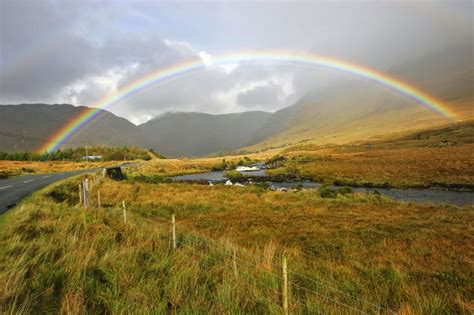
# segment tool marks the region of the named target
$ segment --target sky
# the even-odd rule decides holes
[[[473,45],[473,6],[471,1],[278,1],[240,2],[230,1],[192,2],[126,1],[106,1],[0,0],[0,104],[37,103],[63,103],[92,106],[95,101],[127,84],[161,68],[194,58],[201,58],[205,62],[220,54],[239,51],[288,50],[320,54],[385,71],[402,64],[467,43]],[[109,110],[137,124],[169,111],[193,111],[217,114],[255,110],[274,111],[293,104],[311,91],[323,90],[341,79],[341,74],[325,69],[296,67],[286,64],[244,62],[225,65],[208,65],[204,70],[157,85],[112,106]]]

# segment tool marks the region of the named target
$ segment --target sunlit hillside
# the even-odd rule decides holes
[[[304,142],[320,144],[339,144],[353,141],[366,140],[388,133],[419,130],[474,119],[474,98],[472,88],[474,84],[474,73],[464,55],[453,66],[451,61],[448,69],[441,67],[438,63],[445,62],[443,56],[426,60],[422,60],[397,67],[392,70],[397,76],[410,78],[419,86],[441,100],[455,117],[451,119],[407,97],[376,83],[359,79],[345,79],[325,90],[310,93],[294,105],[274,114],[279,119],[268,120],[253,140],[259,144],[245,147],[249,150],[259,150]],[[420,69],[430,69],[423,71],[416,71]]]

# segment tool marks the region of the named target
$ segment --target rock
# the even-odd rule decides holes
[[[244,185],[240,183],[239,184],[238,182],[233,185],[239,187],[244,187]]]
[[[234,184],[229,180],[227,180],[225,184],[227,186],[231,186]]]

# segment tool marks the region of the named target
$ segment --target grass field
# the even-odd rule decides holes
[[[57,172],[62,172],[92,168],[101,167],[108,165],[116,164],[118,163],[113,161],[103,162],[87,162],[59,161],[10,161],[0,160],[0,178],[4,178],[13,176],[39,174]]]
[[[457,189],[474,189],[474,122],[402,135],[395,135],[371,142],[328,146],[307,145],[303,144],[287,148],[281,152],[290,160],[283,166],[269,172],[275,174],[283,174],[296,173],[312,177],[316,181],[355,186],[398,187],[406,188],[411,187],[439,187]]]
[[[224,314],[228,313],[277,314],[282,313],[280,258],[287,255],[289,263],[290,312],[297,314],[353,314],[358,312],[373,314],[470,314],[474,312],[474,252],[474,208],[442,205],[395,202],[375,194],[340,193],[336,198],[323,198],[324,193],[312,190],[285,193],[268,190],[263,186],[234,187],[163,183],[166,176],[221,170],[257,159],[263,161],[277,154],[286,156],[284,164],[269,173],[311,176],[314,180],[341,184],[404,187],[440,186],[445,188],[472,189],[474,179],[472,154],[474,147],[474,124],[465,123],[416,133],[387,136],[371,142],[320,146],[305,143],[281,149],[240,156],[174,160],[156,159],[127,169],[128,180],[120,182],[104,179],[92,188],[90,210],[79,207],[78,185],[81,178],[70,179],[36,193],[0,218],[0,307],[6,314],[57,313],[135,313]],[[72,162],[21,162],[1,161],[0,172],[11,175],[71,170],[100,165]],[[172,250],[170,232],[170,216],[177,215],[178,249]],[[126,203],[126,224],[123,216],[122,201]],[[97,191],[101,193],[101,208],[97,204]],[[88,175],[94,183],[95,175]]]
[[[256,186],[235,187],[176,184],[150,184],[133,181],[117,182],[106,180],[92,188],[93,208],[85,210],[78,207],[77,179],[73,179],[37,193],[1,218],[0,235],[0,284],[3,289],[0,300],[5,313],[154,313],[264,313],[281,314],[279,261],[282,254],[288,256],[290,287],[290,312],[295,313],[387,313],[391,310],[403,314],[469,313],[473,311],[474,286],[472,280],[474,256],[472,249],[474,230],[474,209],[429,204],[419,205],[394,202],[376,195],[354,194],[341,195],[334,199],[323,199],[314,191],[302,191],[293,193],[273,192]],[[178,249],[173,252],[170,242],[170,215],[177,214]],[[123,221],[122,199],[127,203],[127,224]],[[97,189],[101,190],[102,208],[96,208]],[[232,259],[235,248],[238,276],[234,275]]]

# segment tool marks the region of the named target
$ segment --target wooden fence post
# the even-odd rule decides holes
[[[83,179],[83,204],[84,208],[87,208],[88,206],[88,183],[86,179]]]
[[[282,259],[282,301],[283,313],[284,315],[288,315],[288,281],[287,264],[287,260],[286,256],[283,256]]]
[[[87,177],[85,180],[86,191],[85,200],[86,207],[89,207],[89,181]]]
[[[126,207],[124,199],[122,203],[123,209],[124,224],[125,223],[127,223],[126,211]]]
[[[236,250],[237,249],[233,248],[233,269],[235,277],[236,280],[238,277],[237,265],[236,256]]]
[[[98,208],[101,208],[101,203],[100,192],[98,189],[97,192],[98,204]]]
[[[172,242],[173,250],[177,249],[176,248],[176,227],[175,214],[172,214]]]
[[[82,186],[81,184],[77,185],[79,186],[79,202],[80,208],[83,204],[83,195]]]

